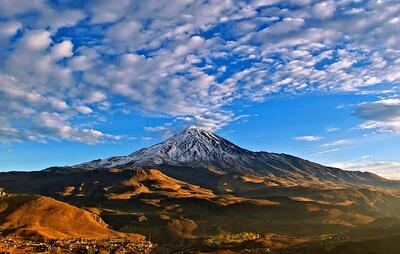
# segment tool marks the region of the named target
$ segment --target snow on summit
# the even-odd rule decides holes
[[[93,168],[104,167],[115,167],[131,163],[139,163],[152,162],[158,164],[165,162],[168,162],[169,164],[184,163],[222,161],[228,157],[232,158],[243,153],[247,154],[251,152],[237,146],[223,138],[203,128],[192,126],[187,127],[181,132],[169,138],[163,142],[152,146],[148,148],[141,149],[127,156],[112,157],[104,160],[97,160],[90,162],[77,165],[76,166]]]

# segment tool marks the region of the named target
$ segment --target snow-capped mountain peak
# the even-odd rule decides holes
[[[181,132],[169,138],[163,142],[137,151],[127,156],[112,157],[104,160],[97,160],[73,166],[71,168],[78,168],[87,170],[94,169],[115,168],[113,167],[128,168],[134,167],[145,168],[156,168],[174,175],[174,176],[192,180],[197,179],[198,183],[207,184],[210,179],[206,178],[212,174],[224,175],[229,173],[233,174],[267,176],[273,179],[283,179],[291,181],[322,181],[352,183],[381,181],[382,179],[372,173],[344,171],[336,168],[328,167],[286,154],[282,154],[263,152],[254,152],[244,149],[213,133],[202,128],[191,126],[186,128]]]
[[[169,138],[163,142],[137,151],[127,156],[112,157],[104,160],[98,160],[78,165],[92,168],[105,167],[116,167],[130,163],[139,164],[151,163],[158,164],[167,163],[172,165],[177,164],[199,164],[210,163],[214,161],[224,161],[228,159],[233,160],[237,157],[243,155],[247,155],[252,152],[239,147],[219,136],[203,128],[193,126],[189,126],[179,133]]]
[[[177,144],[180,143],[185,143],[186,140],[191,139],[194,141],[200,141],[204,143],[210,143],[214,142],[219,143],[221,142],[221,138],[209,131],[203,128],[194,126],[188,126],[190,127],[186,127],[183,131],[176,135],[175,135],[165,141],[173,142]]]

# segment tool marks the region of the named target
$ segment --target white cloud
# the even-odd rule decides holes
[[[138,22],[134,21],[129,21],[125,22],[121,22],[114,25],[109,28],[106,32],[107,37],[111,40],[121,42],[126,42],[130,40],[134,40],[135,38],[139,37],[139,33],[141,28],[141,26]]]
[[[360,128],[365,129],[376,129],[381,131],[385,131],[400,132],[400,99],[394,98],[384,99],[376,101],[369,103],[363,103],[358,105],[356,110],[352,113],[364,121],[360,126]]]
[[[39,112],[26,112],[27,116],[29,116],[29,126],[27,123],[24,129],[20,129],[14,128],[6,124],[0,127],[0,143],[19,142],[30,140],[29,141],[45,142],[49,139],[58,141],[61,140],[68,140],[92,144],[110,141],[117,141],[121,139],[121,136],[107,134],[97,130],[91,129],[74,127],[67,121],[68,117],[62,114],[45,112],[37,113]],[[20,120],[26,116],[20,114],[17,116]]]
[[[27,32],[24,36],[22,40],[23,45],[28,49],[33,50],[43,50],[49,47],[49,46],[52,41],[50,37],[50,32],[43,30],[34,30]]]
[[[330,127],[325,130],[328,132],[336,132],[341,130],[341,128],[337,127]]]
[[[372,172],[383,177],[390,179],[400,180],[400,162],[387,162],[383,161],[381,162],[377,161],[379,162],[350,162],[338,163],[331,165],[331,166],[347,170],[358,171],[367,171]]]
[[[248,103],[258,102],[277,93],[302,94],[312,92],[346,92],[361,94],[372,87],[380,90],[377,84],[386,83],[385,90],[392,90],[400,80],[400,68],[399,23],[400,6],[394,1],[378,1],[358,2],[356,10],[353,1],[259,0],[236,3],[228,0],[218,1],[131,1],[127,0],[90,2],[77,9],[61,0],[59,8],[44,1],[4,0],[0,7],[0,15],[5,18],[0,24],[0,46],[9,49],[0,52],[3,63],[0,69],[1,90],[0,99],[7,110],[0,116],[10,129],[20,130],[16,126],[29,126],[29,137],[36,133],[44,135],[39,128],[31,126],[29,120],[43,112],[58,113],[62,109],[67,118],[63,120],[74,131],[83,128],[70,124],[77,117],[85,117],[99,110],[115,108],[125,112],[140,112],[147,115],[169,117],[180,124],[187,118],[192,123],[212,129],[222,128],[236,119],[238,112],[230,106],[239,100]],[[363,128],[398,130],[398,122],[394,116],[389,119],[368,118],[360,115],[364,123]],[[58,34],[59,29],[68,27],[68,35]],[[16,41],[5,39],[18,33]],[[114,103],[115,96],[124,103]],[[27,115],[17,121],[17,114]]]
[[[124,16],[125,13],[129,10],[128,6],[132,3],[131,2],[126,0],[116,0],[112,2],[107,0],[99,0],[101,1],[92,2],[90,9],[91,13],[92,13],[91,22],[96,23],[100,23],[113,22],[119,19]]]
[[[305,23],[303,19],[299,18],[294,18],[288,17],[290,18],[285,18],[280,22],[278,22],[271,26],[266,29],[266,32],[270,33],[272,35],[278,35],[287,33],[293,31],[299,30],[304,24]]]
[[[11,17],[15,15],[23,14],[24,13],[44,6],[44,1],[40,0],[33,1],[17,0],[2,0],[0,6],[0,15],[4,17]]]
[[[170,137],[175,133],[174,130],[171,129],[171,126],[165,125],[162,126],[148,127],[143,128],[148,132],[151,132],[159,134],[163,137],[166,138]]]
[[[73,45],[71,41],[67,40],[64,41],[59,43],[53,46],[51,50],[52,50],[51,55],[52,53],[52,57],[56,59],[60,59],[68,57],[71,57],[73,54],[72,49],[73,51]]]
[[[88,114],[93,113],[93,110],[90,108],[86,106],[82,105],[77,105],[79,106],[75,106],[76,110],[81,113],[84,114]]]
[[[321,2],[314,5],[312,10],[314,17],[318,18],[319,19],[324,19],[332,17],[336,9],[336,3],[333,1],[323,1],[325,2]]]
[[[74,71],[84,71],[89,69],[93,67],[96,62],[98,61],[99,55],[94,49],[90,49],[85,47],[81,47],[78,51],[79,54],[74,53],[76,54],[70,59],[69,60],[69,67]]]
[[[57,109],[60,110],[65,110],[69,108],[69,106],[63,101],[57,98],[49,98],[49,100],[52,106]]]
[[[0,37],[9,37],[15,35],[20,28],[21,30],[22,24],[18,22],[17,22],[0,22]]]
[[[298,141],[305,141],[310,142],[317,141],[322,139],[322,137],[316,136],[300,136],[293,138]]]
[[[351,143],[351,141],[347,139],[339,139],[341,140],[337,140],[329,143],[323,144],[322,143],[321,147],[333,147],[347,145]]]
[[[63,27],[71,27],[76,25],[80,21],[85,18],[85,14],[80,10],[75,9],[67,10],[57,10],[50,8],[52,7],[47,6],[47,8],[42,8],[38,10],[42,12],[42,15],[37,21],[37,26],[42,27],[48,28],[52,32],[58,31],[56,30]]]
[[[311,154],[313,156],[318,155],[322,155],[331,153],[336,152],[341,150],[338,148],[332,148],[334,149],[326,150],[325,150]]]
[[[84,100],[88,103],[92,103],[99,102],[103,101],[107,99],[107,95],[100,91],[93,91],[88,94],[86,100]]]
[[[38,118],[34,120],[34,121],[42,131],[42,134],[55,140],[60,140],[64,139],[92,144],[102,142],[106,140],[113,140],[117,141],[122,137],[118,136],[115,136],[107,134],[97,130],[84,128],[80,129],[71,126],[65,121],[65,117],[61,115],[53,113],[44,112],[39,114]]]

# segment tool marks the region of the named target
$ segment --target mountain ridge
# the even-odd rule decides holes
[[[333,183],[350,184],[374,184],[381,185],[386,182],[393,182],[370,172],[356,171],[348,171],[326,166],[287,154],[260,151],[256,152],[238,146],[226,139],[202,128],[191,126],[186,128],[181,132],[167,139],[163,142],[141,149],[126,156],[117,156],[101,160],[96,160],[72,166],[71,168],[87,169],[136,167],[143,168],[156,168],[162,171],[166,171],[174,177],[184,177],[180,180],[188,180],[190,173],[194,176],[200,174],[197,184],[202,184],[202,177],[211,173],[219,175],[235,174],[240,175],[250,175],[288,180],[295,182]],[[171,171],[170,167],[174,167],[181,172]],[[195,172],[200,170],[205,172]]]

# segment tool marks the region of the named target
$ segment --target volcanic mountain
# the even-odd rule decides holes
[[[212,175],[223,176],[235,175],[259,177],[263,178],[267,177],[271,180],[284,183],[291,182],[326,183],[386,185],[394,183],[372,173],[357,171],[346,171],[336,168],[325,166],[286,154],[263,152],[254,152],[240,147],[213,133],[201,128],[191,126],[186,128],[181,132],[169,138],[163,142],[137,151],[127,156],[112,157],[104,160],[97,160],[73,166],[72,168],[97,169],[102,168],[124,168],[129,167],[156,168],[182,180],[192,180],[199,184],[210,181],[204,178]]]
[[[49,225],[42,220],[43,216],[53,219],[49,207],[56,207],[61,219],[61,210],[70,209],[72,215],[88,218],[94,213],[104,221],[98,225],[91,221],[93,232],[114,234],[115,231],[145,235],[151,235],[151,240],[172,251],[186,250],[202,250],[206,253],[218,249],[225,240],[240,240],[250,245],[236,246],[243,249],[274,248],[333,234],[340,234],[348,230],[372,223],[379,218],[397,217],[400,212],[400,199],[399,182],[385,179],[369,172],[349,171],[325,166],[286,154],[263,152],[254,152],[240,147],[221,137],[202,128],[190,127],[160,143],[128,155],[93,161],[69,167],[55,167],[33,172],[0,172],[0,185],[6,192],[21,195],[52,197],[24,201],[25,206],[4,210],[8,223],[0,223],[4,230],[11,230],[18,234],[29,232],[32,227],[43,236],[49,232],[45,230]],[[81,223],[71,229],[72,234],[62,231],[55,219],[50,226],[57,226],[53,231],[67,236],[86,237],[87,232],[79,231]],[[11,203],[7,198],[0,198],[0,206]],[[105,223],[111,226],[98,228]],[[67,221],[72,218],[68,214]],[[79,207],[87,210],[82,212]]]

